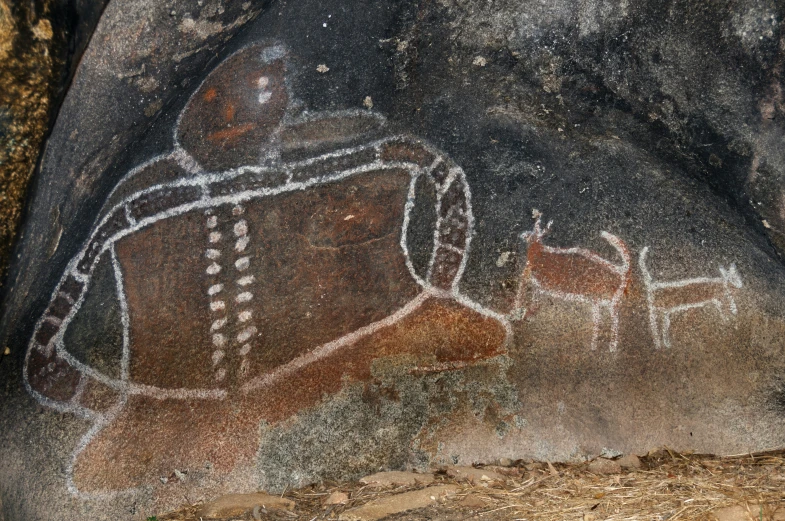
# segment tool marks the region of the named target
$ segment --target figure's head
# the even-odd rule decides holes
[[[286,50],[280,45],[269,46],[253,45],[239,51],[225,60],[212,71],[192,96],[184,109],[176,129],[176,141],[207,170],[223,170],[242,165],[257,164],[263,148],[268,146],[287,109],[289,98],[284,78]]]

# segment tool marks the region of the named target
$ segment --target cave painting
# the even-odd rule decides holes
[[[620,305],[632,277],[630,255],[624,241],[609,232],[600,233],[621,257],[617,263],[583,248],[556,248],[542,243],[552,224],[543,228],[538,214],[532,230],[522,234],[529,248],[513,311],[505,316],[467,297],[460,289],[474,231],[471,194],[463,169],[419,138],[389,133],[383,116],[370,111],[304,112],[287,77],[287,50],[281,46],[254,45],[238,51],[217,66],[191,96],[174,128],[174,149],[131,170],[110,194],[82,250],[69,263],[35,329],[26,354],[24,380],[28,390],[41,404],[88,419],[92,426],[76,446],[66,473],[69,490],[82,498],[152,485],[175,470],[204,469],[206,462],[217,476],[253,467],[260,440],[260,424],[282,422],[351,384],[372,381],[375,362],[383,359],[418,373],[462,368],[506,353],[512,334],[511,320],[520,319],[538,295],[589,305],[594,325],[591,348],[596,348],[603,324],[608,323],[610,352],[618,349]],[[694,307],[713,305],[736,313],[730,289],[742,286],[735,268],[720,269],[721,277],[655,283],[645,269],[645,248],[640,257],[656,343],[668,346],[669,315]]]
[[[591,308],[593,327],[591,349],[596,349],[603,322],[603,310],[608,314],[610,334],[609,349],[612,353],[617,350],[619,334],[619,314],[621,302],[630,281],[631,264],[629,252],[624,242],[616,236],[604,231],[600,235],[619,253],[620,263],[616,264],[591,251],[580,248],[558,248],[545,245],[542,241],[551,229],[552,220],[542,230],[540,213],[535,210],[536,220],[532,230],[522,233],[520,237],[528,243],[525,267],[521,275],[514,308],[519,311],[529,307],[537,294],[543,294],[557,299],[588,304]],[[528,303],[525,297],[528,287],[532,287]]]
[[[370,111],[295,113],[286,72],[287,52],[283,47],[254,45],[232,55],[211,72],[189,100],[175,128],[175,151],[152,159],[129,172],[110,195],[84,247],[69,263],[35,331],[27,352],[24,371],[26,387],[42,404],[89,419],[93,425],[76,447],[67,475],[70,492],[87,496],[153,484],[176,469],[203,468],[208,461],[218,473],[252,466],[259,443],[259,423],[281,421],[339,391],[347,383],[369,381],[375,359],[403,360],[413,370],[438,371],[461,367],[505,353],[511,330],[507,318],[467,298],[459,290],[473,233],[471,194],[461,167],[417,138],[387,133],[384,118]],[[113,365],[84,354],[86,345],[110,344],[110,334],[96,333],[96,322],[111,314],[102,307],[110,299],[116,300],[117,357]],[[409,251],[416,242],[421,254]],[[416,241],[411,234],[425,228]]]
[[[693,309],[714,306],[725,321],[729,314],[736,315],[737,309],[733,294],[734,289],[742,288],[742,281],[734,263],[728,268],[719,267],[720,277],[699,277],[663,282],[654,280],[646,264],[649,247],[644,247],[639,254],[639,263],[646,294],[651,332],[657,348],[671,347],[670,330],[670,319],[671,315]]]

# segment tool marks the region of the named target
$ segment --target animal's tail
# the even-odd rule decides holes
[[[618,237],[608,232],[602,231],[600,236],[604,239],[616,249],[622,261],[621,265],[619,265],[619,273],[623,276],[626,281],[629,281],[631,268],[631,255],[625,242]]]

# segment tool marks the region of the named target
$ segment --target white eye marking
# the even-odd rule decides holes
[[[262,76],[257,80],[257,84],[261,90],[258,96],[258,102],[261,104],[265,104],[271,99],[272,95],[272,91],[268,90],[269,84],[270,82],[268,76]]]

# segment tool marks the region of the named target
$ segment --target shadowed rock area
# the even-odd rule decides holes
[[[110,0],[83,57],[48,141],[3,303],[0,333],[11,352],[0,365],[3,380],[0,494],[5,519],[128,519],[176,507],[185,497],[281,490],[327,479],[352,479],[384,469],[413,469],[523,458],[573,462],[609,453],[641,454],[657,446],[727,455],[785,447],[785,268],[782,262],[785,206],[781,74],[785,46],[780,27],[785,11],[774,2],[720,3],[709,8],[686,2],[463,2],[323,3],[185,1],[172,6],[145,0]]]

